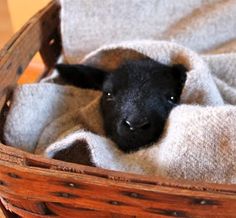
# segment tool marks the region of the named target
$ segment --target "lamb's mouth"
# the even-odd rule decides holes
[[[153,137],[149,139],[142,140],[138,139],[135,139],[129,138],[126,140],[122,137],[111,137],[111,138],[117,145],[119,149],[126,153],[130,153],[135,152],[139,150],[147,148],[151,146],[157,141],[159,137]]]

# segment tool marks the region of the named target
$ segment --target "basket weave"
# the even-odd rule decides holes
[[[67,218],[86,217],[197,217],[236,217],[236,185],[199,184],[164,180],[157,177],[153,178],[150,177],[117,172],[81,165],[67,163],[60,161],[46,159],[40,156],[27,153],[0,143],[0,194],[2,206],[6,217],[34,217],[42,218],[63,217]],[[53,0],[49,5],[33,17],[11,40],[0,53],[0,98],[1,122],[3,122],[9,104],[11,93],[15,86],[19,77],[22,73],[36,52],[39,51],[48,70],[52,67],[61,50],[59,32],[59,6]]]

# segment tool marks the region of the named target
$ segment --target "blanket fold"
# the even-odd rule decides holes
[[[113,142],[105,136],[100,109],[100,103],[101,93],[97,91],[85,90],[65,85],[65,86],[49,83],[44,83],[20,86],[16,89],[4,129],[4,138],[7,144],[51,158],[63,158],[63,152],[70,154],[77,152],[77,158],[73,154],[73,160],[64,158],[69,161],[84,163],[92,162],[95,166],[110,169],[149,175],[156,175],[170,178],[223,183],[236,183],[236,111],[235,106],[226,104],[235,102],[235,91],[236,79],[233,68],[228,65],[224,69],[221,64],[236,63],[236,56],[232,55],[225,56],[209,55],[200,56],[191,50],[172,42],[163,41],[141,40],[104,46],[85,56],[81,63],[107,70],[116,69],[125,59],[139,59],[147,57],[165,64],[171,65],[175,63],[184,64],[188,70],[186,82],[181,97],[181,105],[172,110],[166,124],[162,137],[150,147],[132,153],[126,154],[119,150]],[[82,152],[81,147],[89,149]],[[85,160],[83,159],[85,155],[89,157]]]

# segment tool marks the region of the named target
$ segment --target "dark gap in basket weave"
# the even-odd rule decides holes
[[[29,208],[26,208],[25,205],[20,206],[19,204],[15,204],[12,202],[7,202],[9,203],[16,208],[18,208],[27,212],[32,213],[36,215],[44,215],[55,216],[56,214],[48,208],[44,202],[35,202],[35,206],[37,207],[37,212],[34,212],[36,211]]]
[[[187,218],[190,216],[184,211],[176,210],[172,210],[157,208],[147,208],[146,211],[154,214],[162,215],[170,217],[178,217]]]
[[[0,180],[0,186],[6,186],[6,183],[4,181]]]
[[[17,205],[11,202],[11,203],[13,206],[21,209],[31,213],[34,213],[42,215],[55,215],[46,205],[45,203],[41,202],[36,202],[34,203],[34,207],[36,207],[37,213],[36,212],[34,208],[33,210],[30,208],[26,208],[25,205],[20,206],[18,203]]]
[[[57,215],[47,207],[46,203],[42,202],[38,203],[39,205],[37,206],[41,207],[42,212],[43,210],[43,215],[55,215],[53,216]]]
[[[106,202],[109,204],[115,206],[131,206],[129,204],[119,201],[114,200],[110,200]]]
[[[27,166],[31,167],[42,168],[46,169],[50,169],[51,165],[45,162],[35,160],[31,159],[26,159],[26,161],[25,161]]]
[[[0,209],[1,207],[3,214],[4,212],[5,217],[10,218],[20,218],[20,216],[19,216],[12,211],[11,211],[8,209],[7,208],[5,204],[3,204],[3,200],[5,203],[8,203],[7,199],[3,198],[0,200]]]
[[[76,207],[78,206],[74,207],[73,206],[73,205],[68,204],[64,204],[56,202],[55,203],[51,203],[51,204],[55,204],[56,205],[62,207],[66,209],[70,209],[82,211],[97,211],[94,209],[88,208]]]
[[[128,197],[137,199],[141,199],[146,200],[146,197],[142,194],[134,192],[122,191],[121,194]]]
[[[144,180],[132,179],[131,178],[130,182],[140,184],[153,185],[157,185],[157,183],[155,182],[145,180],[144,182]]]
[[[4,137],[3,138],[4,132],[4,126],[7,116],[7,115],[9,111],[12,97],[13,92],[8,89],[6,89],[3,94],[7,95],[6,101],[0,113],[0,141],[4,144],[5,144]]]
[[[91,176],[99,177],[102,178],[109,179],[109,176],[106,174],[104,174],[93,172],[88,171],[84,170],[84,174]]]
[[[68,187],[72,189],[87,189],[87,186],[83,184],[79,184],[78,182],[74,183],[76,182],[69,182],[61,181],[63,182],[59,182],[59,184],[65,187]]]
[[[17,69],[17,74],[20,75],[23,73],[23,69],[22,66],[19,66]]]
[[[18,175],[14,173],[8,172],[10,173],[7,173],[8,176],[15,179],[20,179],[22,178]]]
[[[220,202],[215,200],[205,199],[201,198],[199,199],[195,198],[194,200],[193,198],[191,203],[193,204],[202,205],[209,205],[207,206],[211,205],[209,206],[216,205],[220,205]]]
[[[52,192],[49,194],[53,194],[51,195],[55,196],[63,198],[72,199],[80,198],[80,196],[73,194],[65,192]]]

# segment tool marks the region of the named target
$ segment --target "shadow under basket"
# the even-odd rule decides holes
[[[236,185],[224,185],[166,180],[162,178],[123,173],[83,165],[68,163],[62,161],[43,158],[42,156],[30,154],[0,143],[0,190],[1,206],[6,217],[20,217],[39,218],[64,217],[68,218],[85,217],[188,217],[236,217]],[[59,6],[53,1],[37,14],[20,30],[0,52],[0,98],[1,122],[4,122],[12,91],[16,85],[19,78],[35,54],[39,50],[48,73],[52,68],[61,50],[59,23]],[[48,75],[44,72],[43,76]]]

